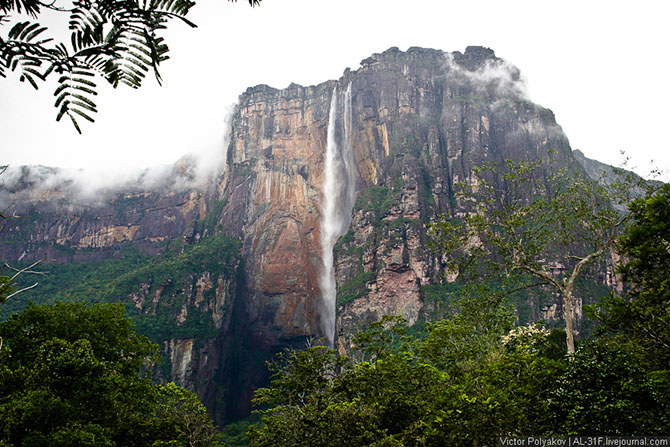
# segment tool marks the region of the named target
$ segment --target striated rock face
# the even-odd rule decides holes
[[[233,228],[243,240],[248,293],[244,307],[254,334],[266,347],[281,346],[307,336],[324,336],[319,333],[317,280],[322,258],[318,242],[321,195],[330,98],[334,88],[343,93],[351,84],[352,106],[351,136],[339,130],[340,143],[349,137],[355,157],[359,200],[352,222],[350,242],[341,244],[336,251],[337,279],[340,290],[358,286],[355,299],[340,307],[338,328],[346,333],[386,313],[400,314],[415,322],[422,312],[421,286],[444,280],[442,263],[427,252],[425,224],[441,214],[454,215],[464,209],[454,196],[454,184],[470,180],[472,168],[485,162],[542,157],[555,148],[558,162],[577,170],[567,141],[550,112],[527,101],[517,69],[498,59],[487,48],[469,47],[464,54],[414,48],[404,52],[392,49],[364,60],[357,72],[347,70],[340,80],[308,88],[292,85],[283,91],[260,85],[242,94],[233,122],[229,154],[229,176],[219,188],[228,201],[219,218],[223,227]]]
[[[338,284],[345,291],[338,314],[338,325],[342,341],[363,324],[377,319],[386,314],[399,314],[414,323],[425,312],[421,286],[440,283],[450,278],[441,259],[427,250],[426,223],[433,221],[440,215],[453,216],[466,211],[466,204],[460,203],[454,192],[457,182],[472,182],[472,168],[484,163],[545,157],[553,149],[558,163],[575,171],[580,169],[573,159],[567,139],[557,125],[551,112],[529,102],[524,94],[517,69],[496,58],[489,49],[471,47],[463,54],[412,48],[405,53],[392,49],[365,60],[357,73],[345,73],[342,83],[352,78],[354,149],[360,173],[359,197],[349,235],[342,240],[337,250]]]
[[[243,241],[247,292],[245,303],[247,322],[258,343],[268,349],[277,349],[292,343],[302,344],[306,336],[318,335],[318,278],[321,261],[319,234],[321,191],[329,102],[332,85],[305,88],[294,85],[282,91],[263,86],[252,88],[242,95],[232,125],[232,134],[229,149],[230,176],[222,187],[227,203],[221,211],[220,220],[222,225],[234,231]]]
[[[21,218],[6,220],[0,230],[3,242],[0,252],[1,258],[13,262],[20,259],[28,261],[43,259],[51,263],[67,263],[92,261],[108,257],[118,256],[118,248],[125,243],[130,243],[144,252],[156,254],[163,242],[180,238],[191,238],[196,230],[192,224],[204,218],[207,211],[206,192],[195,189],[172,189],[167,178],[164,185],[158,185],[148,190],[129,189],[113,191],[103,190],[92,192],[81,191],[80,186],[67,179],[66,175],[54,169],[46,170],[40,167],[22,167],[9,184],[0,189],[0,204],[3,209],[8,207]]]
[[[14,263],[42,259],[50,263],[72,264],[120,257],[123,247],[132,246],[144,254],[162,255],[171,241],[180,241],[187,248],[202,245],[214,235],[225,234],[241,242],[234,270],[217,270],[200,264],[184,274],[130,281],[125,302],[145,320],[169,317],[173,335],[165,333],[158,338],[168,363],[162,370],[164,377],[196,390],[219,421],[233,419],[248,412],[252,390],[267,378],[263,361],[286,346],[302,347],[309,337],[324,337],[319,286],[323,255],[320,243],[325,155],[328,139],[329,112],[334,89],[341,95],[350,87],[351,117],[343,117],[344,107],[338,109],[336,142],[350,145],[355,163],[353,176],[342,181],[352,182],[357,196],[349,230],[335,246],[335,277],[338,289],[337,343],[346,350],[348,337],[363,325],[386,314],[400,314],[413,323],[429,316],[434,309],[425,301],[425,288],[454,280],[440,256],[428,250],[426,225],[442,215],[457,216],[469,209],[454,193],[458,182],[472,182],[472,168],[483,163],[546,157],[551,149],[558,165],[583,174],[552,112],[528,101],[518,71],[485,48],[469,46],[464,53],[411,48],[406,53],[393,48],[362,61],[358,71],[346,70],[340,79],[309,87],[294,85],[282,90],[260,85],[243,92],[233,115],[225,167],[205,186],[174,179],[190,178],[188,167],[174,168],[166,187],[120,189],[93,203],[75,200],[71,185],[39,187],[54,172],[47,169],[36,178],[27,171],[0,194],[0,199],[16,206],[22,218],[4,222],[1,232],[0,258]],[[527,305],[530,318],[560,319],[560,303],[531,299]],[[209,329],[205,336],[183,331],[195,324],[194,315],[204,315]]]

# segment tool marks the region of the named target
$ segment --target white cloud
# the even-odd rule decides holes
[[[526,82],[518,68],[503,59],[488,59],[479,67],[476,70],[472,71],[462,67],[454,60],[454,53],[446,53],[446,66],[447,76],[456,81],[466,82],[477,91],[484,93],[494,91],[496,96],[503,97],[507,96],[520,97],[528,100],[529,98]]]
[[[5,209],[13,205],[29,201],[47,201],[56,202],[61,199],[80,205],[101,205],[120,192],[144,192],[158,189],[176,191],[182,191],[186,189],[205,189],[213,186],[217,176],[226,169],[226,152],[230,138],[230,128],[234,105],[227,108],[224,124],[225,134],[220,144],[199,148],[200,150],[184,156],[173,164],[162,164],[141,168],[129,162],[125,170],[110,170],[97,167],[84,169],[71,167],[57,168],[38,165],[10,166],[0,177],[0,209]]]

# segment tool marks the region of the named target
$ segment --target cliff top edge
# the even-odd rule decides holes
[[[467,47],[463,53],[459,51],[446,52],[442,50],[415,46],[410,47],[405,51],[400,50],[398,47],[394,46],[380,53],[374,53],[369,57],[362,60],[356,70],[346,68],[343,73],[344,76],[366,69],[373,65],[401,58],[413,58],[420,57],[437,58],[442,59],[450,55],[455,63],[467,70],[474,71],[488,60],[500,60],[496,56],[494,50],[483,46],[472,45]],[[239,96],[258,94],[275,94],[280,91],[287,91],[299,89],[316,88],[336,82],[337,80],[331,79],[317,85],[306,86],[292,82],[287,88],[277,88],[264,84],[260,84],[249,87]]]

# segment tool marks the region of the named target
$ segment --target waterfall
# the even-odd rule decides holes
[[[338,98],[337,87],[333,90],[330,107],[327,134],[327,143],[324,168],[323,196],[320,240],[322,250],[323,266],[319,282],[320,289],[322,294],[321,313],[321,323],[323,332],[326,336],[329,347],[334,347],[336,310],[336,285],[333,249],[336,242],[348,230],[355,199],[355,168],[354,164],[351,137],[351,83],[345,91],[343,125],[344,129],[343,148],[338,145],[339,128],[338,111]]]

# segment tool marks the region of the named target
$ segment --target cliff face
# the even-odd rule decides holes
[[[86,262],[118,255],[118,247],[130,242],[144,252],[157,253],[164,242],[181,238],[192,238],[198,230],[193,224],[205,217],[208,203],[206,190],[175,185],[183,182],[183,173],[188,167],[183,160],[171,170],[160,174],[166,176],[150,186],[144,184],[142,174],[127,185],[105,189],[87,190],[86,185],[69,178],[68,174],[52,168],[36,167],[22,167],[6,176],[0,192],[0,206],[9,209],[21,218],[5,220],[0,230],[3,243],[0,249],[0,256],[9,262],[43,260],[52,263]]]
[[[339,329],[345,333],[385,313],[401,314],[414,323],[422,312],[421,286],[444,280],[443,264],[427,252],[425,224],[441,214],[454,215],[464,210],[453,194],[456,182],[470,181],[472,168],[485,162],[544,157],[553,148],[558,163],[577,170],[567,141],[550,112],[527,101],[517,70],[498,58],[488,49],[473,47],[461,54],[414,48],[405,53],[392,49],[364,60],[356,72],[347,70],[340,80],[306,88],[294,85],[282,91],[263,86],[252,88],[242,95],[233,123],[229,155],[229,178],[220,188],[228,203],[220,215],[222,227],[233,228],[244,241],[248,295],[245,304],[250,324],[265,344],[285,345],[287,341],[320,334],[318,277],[323,255],[319,242],[324,165],[331,94],[335,88],[340,96],[351,88],[351,117],[344,117],[345,109],[339,106],[337,144],[350,146],[355,162],[355,186],[360,200],[354,210],[349,238],[336,249],[338,289],[352,292],[355,298],[338,308]]]
[[[243,240],[247,294],[244,305],[247,322],[258,343],[268,349],[275,349],[293,343],[303,344],[305,336],[318,335],[319,321],[318,304],[319,298],[318,277],[321,265],[321,249],[319,245],[321,190],[330,94],[333,85],[323,84],[317,87],[306,88],[295,85],[280,91],[264,86],[252,88],[242,95],[232,125],[232,134],[229,149],[229,176],[220,186],[225,203],[219,218],[222,227],[231,230]]]
[[[221,418],[232,418],[248,412],[251,390],[265,379],[263,361],[285,346],[301,347],[309,337],[327,337],[321,276],[325,256],[320,237],[324,224],[325,153],[329,144],[337,145],[339,157],[349,156],[355,161],[336,179],[340,187],[353,189],[357,199],[352,211],[339,207],[350,227],[333,250],[337,290],[337,343],[346,349],[348,336],[366,323],[387,314],[400,314],[413,323],[433,311],[425,296],[427,287],[453,279],[440,256],[428,250],[426,225],[441,215],[456,216],[468,209],[454,193],[457,182],[472,182],[472,168],[483,163],[546,157],[551,149],[558,165],[584,173],[574,159],[567,140],[550,111],[527,101],[517,69],[497,58],[490,49],[470,47],[462,54],[415,48],[402,52],[394,48],[366,59],[356,71],[346,70],[341,79],[310,87],[292,85],[282,91],[259,85],[242,94],[233,117],[225,166],[204,187],[174,179],[189,178],[189,168],[174,168],[169,188],[116,191],[101,203],[77,204],[68,188],[37,188],[27,174],[5,191],[5,200],[19,205],[20,218],[6,222],[0,230],[0,258],[14,263],[45,258],[49,263],[78,263],[121,258],[124,247],[133,246],[143,254],[162,255],[171,241],[180,241],[183,254],[222,233],[241,241],[238,251],[228,264],[232,269],[202,266],[163,277],[162,282],[127,278],[124,299],[147,322],[160,307],[177,335],[156,335],[169,361],[163,374],[198,391],[210,409]],[[560,318],[560,303],[539,301],[528,304],[530,318]],[[207,335],[180,332],[194,312],[207,320]]]
[[[426,50],[411,49],[406,53],[391,50],[366,60],[353,84],[355,128],[360,132],[354,137],[357,158],[365,186],[375,187],[362,190],[355,210],[349,238],[342,240],[337,252],[339,289],[353,292],[342,300],[338,313],[338,325],[341,345],[346,346],[345,338],[363,324],[375,320],[386,314],[400,314],[413,323],[425,313],[422,287],[453,279],[444,268],[443,260],[426,250],[426,225],[440,215],[455,216],[467,210],[453,192],[458,182],[472,183],[472,167],[485,163],[545,157],[551,149],[559,165],[577,170],[567,140],[557,125],[551,112],[529,102],[524,95],[518,71],[483,48],[468,48],[465,53],[441,54]],[[364,169],[369,159],[374,169]]]

